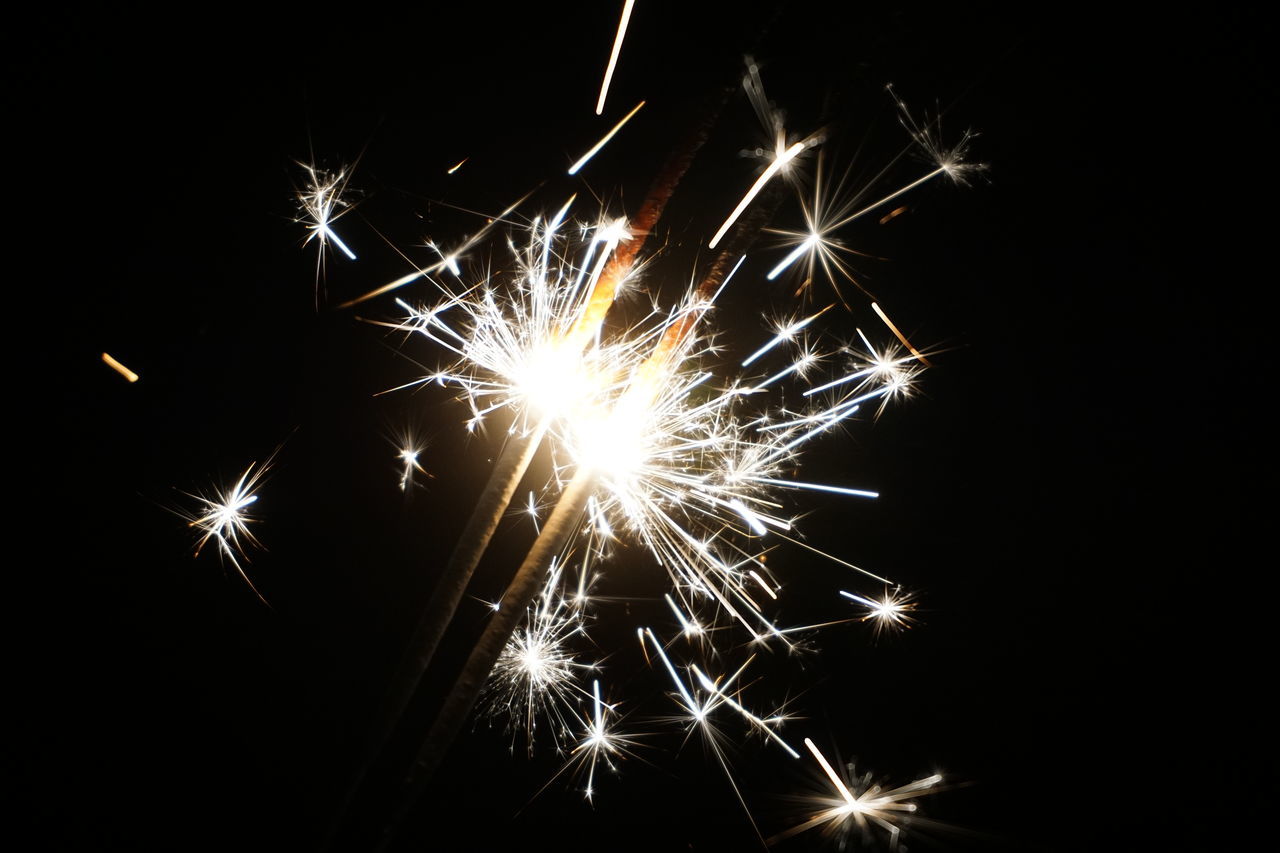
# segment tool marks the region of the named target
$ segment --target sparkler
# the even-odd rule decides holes
[[[907,393],[924,359],[877,307],[878,314],[911,353],[875,348],[859,329],[860,344],[834,342],[809,327],[832,307],[778,324],[775,335],[740,363],[763,371],[719,380],[704,365],[713,349],[700,325],[721,294],[736,252],[722,251],[711,273],[671,312],[656,311],[606,336],[601,326],[692,152],[678,152],[635,219],[590,225],[575,250],[565,249],[569,205],[531,225],[529,243],[512,248],[518,273],[503,285],[486,278],[468,285],[454,253],[361,299],[422,279],[440,290],[444,299],[427,308],[396,300],[409,317],[395,326],[424,336],[457,359],[452,365],[418,380],[456,388],[470,410],[467,429],[478,429],[500,409],[512,414],[506,447],[415,635],[387,718],[393,725],[428,665],[476,566],[540,442],[549,437],[560,495],[445,699],[407,775],[382,839],[384,846],[484,690],[489,710],[511,713],[531,736],[538,717],[549,717],[557,743],[569,738],[581,668],[565,642],[584,633],[582,602],[555,593],[563,565],[576,559],[580,578],[587,578],[618,531],[642,544],[672,581],[666,600],[688,638],[733,628],[752,643],[797,648],[790,636],[804,628],[779,628],[764,608],[781,587],[764,562],[765,541],[797,543],[782,491],[799,489],[874,499],[878,492],[852,485],[806,482],[793,477],[800,449],[864,410]],[[683,710],[716,742],[709,714],[725,706],[793,757],[801,755],[775,731],[785,717],[757,715],[742,703],[737,685],[747,663],[727,679],[713,679],[695,663],[687,685],[650,629],[641,634],[672,676]],[[903,107],[904,125],[939,165],[930,173],[826,226],[813,222],[806,238],[767,276],[771,279],[804,256],[826,258],[833,243],[825,235],[943,173],[957,181],[974,168],[962,160],[967,139],[945,152]],[[772,162],[709,243],[716,247],[737,222],[739,235],[758,233],[761,221],[738,221],[771,179],[813,140],[790,143],[778,124],[778,147]],[[589,733],[574,751],[590,757],[588,797],[596,761],[619,748],[608,734],[597,681]],[[888,827],[898,792],[856,798],[843,786],[844,813]],[[803,390],[801,409],[769,403],[784,380],[801,380],[823,363],[841,363],[834,377]],[[878,626],[908,622],[906,597],[873,600],[842,593],[871,609]],[[447,268],[463,284],[446,286],[431,275]],[[837,777],[809,740],[805,743],[835,781]],[[789,350],[785,366],[767,364]],[[794,831],[834,819],[826,815]],[[883,578],[837,560],[883,583]],[[715,612],[706,628],[703,611]]]

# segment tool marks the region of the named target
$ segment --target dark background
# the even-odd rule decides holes
[[[451,242],[478,221],[442,203],[493,213],[545,180],[528,213],[596,193],[614,213],[634,209],[659,163],[709,91],[737,78],[750,51],[795,133],[828,125],[827,166],[869,175],[905,144],[885,82],[919,110],[941,104],[950,136],[971,125],[990,179],[965,190],[933,184],[907,196],[908,213],[880,226],[872,216],[844,232],[866,284],[914,340],[945,348],[912,401],[814,446],[801,475],[879,488],[879,502],[810,500],[808,541],[921,591],[921,625],[878,642],[860,623],[821,631],[813,654],[758,662],[760,705],[789,698],[804,717],[784,730],[899,783],[939,770],[955,785],[923,802],[936,826],[912,848],[1047,850],[1228,847],[1254,836],[1274,789],[1273,735],[1260,689],[1272,668],[1265,557],[1248,540],[1263,523],[1262,363],[1270,192],[1267,126],[1275,92],[1261,59],[1271,31],[1231,9],[1147,19],[1076,7],[1045,17],[953,5],[943,14],[825,4],[668,4],[639,0],[603,118],[592,115],[620,4],[553,4],[550,9],[293,7],[288,15],[221,6],[167,16],[105,9],[47,12],[26,32],[32,49],[17,86],[29,154],[14,164],[30,274],[8,277],[41,341],[23,353],[53,422],[16,453],[32,512],[15,531],[12,660],[12,803],[46,846],[59,849],[317,849],[384,683],[486,474],[499,435],[466,439],[463,408],[440,390],[379,395],[441,358],[332,307],[405,272],[427,236]],[[460,737],[403,849],[719,850],[761,847],[719,766],[671,727],[651,737],[589,807],[564,779],[537,793],[560,765],[553,753],[507,755],[508,737],[484,723]],[[666,248],[644,281],[670,300],[703,258],[697,253],[758,168],[737,152],[768,142],[741,94],[734,95],[660,225]],[[644,668],[633,626],[667,626],[660,579],[640,553],[623,549],[600,591],[637,600],[606,608],[593,635],[608,658],[604,681],[642,730],[672,709],[665,674]],[[185,494],[226,483],[283,443],[254,511],[263,545],[247,568],[271,609],[210,552],[193,561]],[[361,260],[332,255],[320,284],[292,203],[297,159],[351,164],[361,204],[337,229]],[[816,783],[810,759],[793,762],[753,737],[732,760],[736,778],[765,837],[802,819],[785,797]],[[788,581],[781,621],[840,617],[848,573],[795,552],[776,571]],[[788,288],[763,283],[764,261],[724,299],[725,342],[741,354],[762,338],[762,316],[794,306]],[[408,425],[432,440],[421,460],[433,476],[405,498],[389,434]],[[647,106],[576,181],[563,168],[641,97]],[[511,519],[479,585],[530,541],[528,524]],[[877,326],[861,298],[852,316],[829,314],[833,332]],[[98,360],[105,349],[143,376],[130,386]],[[363,317],[393,316],[386,298],[360,307]],[[892,173],[900,184],[924,168],[903,160]],[[793,201],[773,224],[800,227]],[[813,832],[780,849],[821,847]]]

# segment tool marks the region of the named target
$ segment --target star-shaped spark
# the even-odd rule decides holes
[[[249,528],[250,523],[257,521],[248,512],[248,508],[258,500],[257,490],[270,466],[269,462],[259,467],[252,462],[232,487],[213,491],[212,496],[189,495],[202,504],[202,509],[189,516],[189,526],[201,532],[195,550],[196,557],[211,542],[215,543],[219,554],[229,562],[259,598],[266,604],[265,599],[249,578],[241,563],[247,546],[262,547]]]

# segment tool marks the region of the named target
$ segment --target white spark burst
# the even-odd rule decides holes
[[[306,221],[306,227],[309,232],[302,245],[316,241],[321,249],[317,264],[323,263],[324,248],[331,243],[336,246],[352,260],[356,260],[356,254],[337,236],[332,224],[353,208],[343,197],[349,178],[344,169],[331,174],[311,164],[298,162],[309,176],[306,185],[298,191],[297,200]]]
[[[258,500],[257,491],[271,464],[269,460],[261,466],[251,463],[232,487],[216,490],[210,495],[187,494],[202,505],[200,510],[187,516],[189,526],[201,532],[194,551],[197,558],[207,544],[215,543],[219,554],[231,563],[241,577],[265,604],[266,600],[251,581],[241,564],[247,547],[262,547],[248,526],[256,520],[249,514],[248,508]]]
[[[845,774],[838,773],[810,738],[805,738],[804,744],[819,765],[838,796],[822,795],[807,798],[811,811],[807,820],[769,839],[770,844],[819,827],[829,837],[845,839],[855,834],[868,841],[873,826],[885,831],[890,849],[896,849],[903,834],[918,809],[915,799],[938,791],[943,776],[934,774],[899,787],[887,789],[875,781],[870,773],[858,775],[852,762],[844,766]]]

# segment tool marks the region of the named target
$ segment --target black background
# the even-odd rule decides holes
[[[545,180],[529,211],[595,193],[615,212],[634,209],[655,169],[708,90],[736,78],[749,51],[796,133],[828,125],[827,164],[867,175],[906,143],[884,83],[920,108],[943,104],[950,134],[972,125],[989,178],[966,190],[931,184],[907,197],[908,213],[882,226],[872,216],[846,233],[868,286],[913,339],[945,347],[914,401],[816,445],[801,474],[880,489],[877,503],[813,499],[803,529],[812,543],[922,591],[922,625],[878,642],[862,624],[824,630],[812,655],[758,662],[760,703],[791,697],[802,718],[786,729],[900,783],[940,769],[955,786],[924,801],[935,828],[913,848],[1051,850],[1225,847],[1253,836],[1269,803],[1275,752],[1260,689],[1270,668],[1266,557],[1248,543],[1263,522],[1262,378],[1270,154],[1264,131],[1275,93],[1260,58],[1270,36],[1258,21],[1226,9],[1146,20],[1091,8],[1017,17],[980,5],[925,13],[832,5],[639,2],[603,118],[591,113],[616,24],[616,4],[555,4],[546,9],[294,7],[287,14],[221,6],[165,15],[104,9],[49,12],[33,26],[18,89],[29,153],[14,164],[29,270],[8,285],[34,304],[14,326],[39,339],[21,354],[54,421],[16,452],[25,511],[13,539],[13,794],[39,840],[56,849],[317,849],[381,689],[485,476],[498,436],[465,438],[462,407],[441,390],[373,395],[412,379],[439,357],[332,307],[407,270],[425,237],[454,240],[478,221],[439,202],[492,213]],[[761,847],[719,766],[671,728],[653,735],[589,806],[561,779],[534,797],[559,764],[546,749],[530,760],[484,723],[460,737],[403,849],[719,850]],[[701,259],[697,250],[756,172],[737,152],[767,143],[744,98],[733,97],[659,227],[666,247],[643,284],[671,298]],[[636,721],[671,711],[663,675],[643,667],[633,626],[662,620],[660,579],[636,551],[623,549],[601,592],[639,599],[604,611],[595,637],[606,653],[606,682]],[[284,443],[255,509],[264,546],[247,568],[271,609],[209,553],[194,561],[184,493],[225,483]],[[296,159],[335,166],[360,159],[352,183],[363,201],[338,230],[361,260],[332,256],[320,284],[292,203]],[[784,797],[817,782],[811,769],[752,738],[733,759],[734,772],[765,837],[801,819]],[[841,615],[845,572],[793,553],[777,570],[788,582],[783,622]],[[729,291],[719,317],[739,354],[764,335],[763,316],[794,306],[786,287],[764,286],[758,270]],[[411,424],[430,437],[424,486],[403,497],[390,433]],[[562,178],[564,167],[639,98],[649,104],[577,180]],[[517,557],[532,530],[510,519],[494,564]],[[856,298],[854,317],[830,315],[840,334],[877,322]],[[106,350],[143,375],[130,386],[98,360]],[[386,298],[356,313],[391,317]],[[780,849],[822,846],[814,832]],[[799,227],[794,203],[774,223]]]

